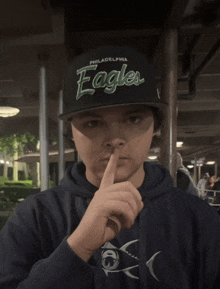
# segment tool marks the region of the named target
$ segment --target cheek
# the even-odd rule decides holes
[[[133,139],[133,143],[132,147],[135,152],[136,156],[145,159],[148,154],[152,141],[153,135],[154,137],[153,130],[153,126],[152,126],[146,131],[144,131],[138,135]]]
[[[73,139],[75,143],[76,148],[79,154],[83,161],[84,160],[93,158],[96,156],[98,148],[97,141],[93,140],[90,139],[83,134],[79,131],[77,130],[73,130]]]

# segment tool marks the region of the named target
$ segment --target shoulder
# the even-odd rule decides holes
[[[199,222],[206,222],[207,224],[207,220],[216,220],[220,221],[220,217],[216,209],[211,206],[204,200],[203,200],[197,196],[191,194],[187,194],[183,191],[179,189],[175,188],[174,187],[174,192],[173,196],[174,202],[177,202],[181,204],[182,209],[186,212],[187,212],[192,216],[196,218]]]
[[[53,210],[62,205],[64,205],[61,203],[65,203],[68,198],[67,194],[68,193],[59,186],[53,188],[43,191],[42,191],[33,195],[30,195],[27,197],[20,203],[16,206],[14,214],[31,215],[35,214],[38,212],[44,211],[44,209],[53,208]]]

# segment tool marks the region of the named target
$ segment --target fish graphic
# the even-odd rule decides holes
[[[128,277],[135,279],[139,279],[139,277],[133,275],[130,271],[135,268],[139,267],[139,258],[128,251],[128,247],[133,244],[137,242],[139,242],[139,240],[138,239],[129,242],[123,245],[122,247],[118,248],[110,243],[110,242],[105,243],[102,247],[102,263],[103,269],[107,277],[109,273],[116,273],[121,272],[125,273]],[[116,270],[117,267],[119,267],[120,261],[120,253],[122,253],[123,252],[125,253],[133,259],[135,264],[126,268]],[[145,263],[148,268],[152,276],[159,282],[158,278],[155,275],[153,269],[153,263],[155,259],[155,257],[162,251],[160,251],[156,253]]]

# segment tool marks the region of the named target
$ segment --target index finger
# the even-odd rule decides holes
[[[113,153],[110,157],[109,161],[106,168],[100,185],[100,188],[104,188],[109,186],[113,184],[114,182],[116,170],[117,164],[119,157],[119,149],[115,148],[114,152]]]

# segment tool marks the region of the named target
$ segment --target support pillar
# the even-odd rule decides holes
[[[164,35],[163,54],[163,78],[161,94],[161,98],[169,105],[164,108],[164,121],[163,126],[161,132],[161,164],[169,170],[171,175],[174,180],[174,184],[176,184],[176,152],[177,130],[177,77],[178,55],[178,33],[177,29],[170,28],[166,30]]]
[[[49,188],[49,168],[48,147],[49,143],[48,130],[47,105],[46,88],[46,74],[45,61],[48,57],[45,55],[39,55],[39,60],[41,61],[40,76],[40,82],[39,93],[40,105],[39,120],[39,124],[40,146],[40,163],[41,185],[41,191],[45,190]]]
[[[214,169],[214,174],[217,178],[218,176],[218,164],[219,163],[215,162]]]
[[[194,180],[196,184],[198,183],[197,174],[197,159],[195,156],[194,161]]]
[[[64,136],[63,138],[64,130],[64,122],[63,120],[59,120],[59,133],[58,131],[59,137],[59,159],[58,166],[59,182],[64,176]],[[62,114],[63,112],[63,90],[60,90],[59,97],[59,114]]]
[[[199,163],[198,170],[198,180],[202,179],[201,178],[201,169],[202,165],[200,164]]]

